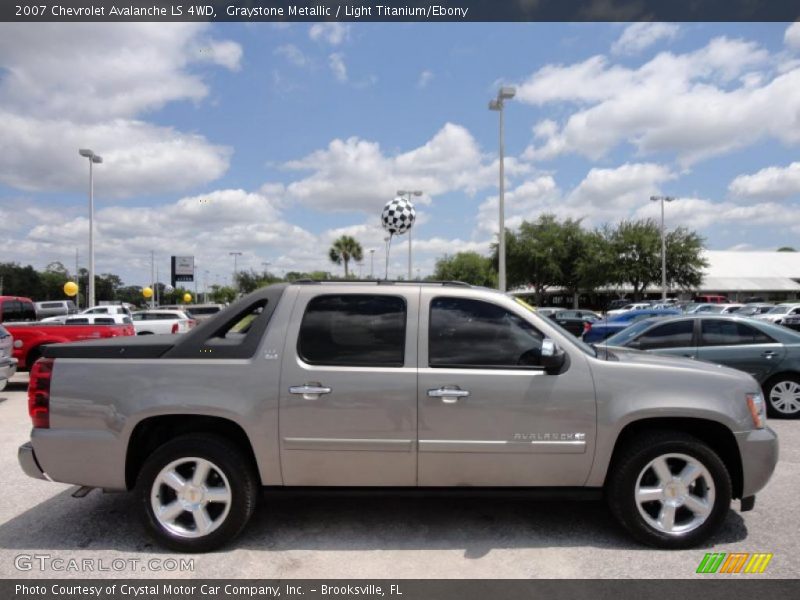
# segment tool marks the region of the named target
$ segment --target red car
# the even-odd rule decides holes
[[[4,326],[14,338],[13,357],[17,359],[20,370],[29,370],[33,364],[41,355],[41,347],[47,344],[54,344],[95,339],[135,335],[135,330],[132,324],[79,324],[37,323],[5,323]]]

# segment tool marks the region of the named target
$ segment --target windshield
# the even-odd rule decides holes
[[[611,336],[604,341],[602,345],[617,346],[624,346],[629,341],[650,327],[658,319],[652,318],[639,321],[619,332]]]

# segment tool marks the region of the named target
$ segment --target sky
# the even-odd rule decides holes
[[[89,147],[104,158],[95,168],[96,272],[114,272],[131,286],[150,283],[151,251],[165,281],[171,255],[194,256],[201,286],[230,283],[236,251],[238,268],[276,272],[323,270],[344,274],[326,255],[333,239],[352,234],[365,248],[362,275],[384,275],[385,245],[379,214],[398,189],[421,189],[413,231],[413,276],[430,274],[437,258],[463,250],[488,254],[498,223],[498,113],[487,110],[500,85],[515,85],[518,95],[506,104],[506,226],[513,228],[544,213],[581,219],[586,227],[661,215],[650,195],[676,196],[666,209],[666,227],[687,226],[702,234],[709,249],[767,250],[800,245],[800,23],[544,23],[288,23],[0,23],[0,260],[42,267],[55,260],[74,270],[76,249],[81,267],[88,265],[88,163],[77,151]],[[407,235],[393,239],[389,276],[407,275]]]

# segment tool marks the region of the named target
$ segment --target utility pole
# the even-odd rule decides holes
[[[489,103],[490,110],[499,112],[499,217],[498,240],[498,286],[500,292],[506,293],[506,258],[505,235],[504,194],[505,189],[504,172],[504,108],[505,100],[511,100],[515,95],[517,90],[513,87],[501,87],[496,98]]]
[[[375,250],[374,248],[369,250],[370,254],[370,279],[374,279],[374,256]]]
[[[229,256],[230,255],[234,257],[234,261],[233,282],[232,280],[233,286],[238,291],[239,287],[236,279],[237,269],[237,260],[239,256],[242,256],[243,252],[229,252]]]
[[[155,290],[155,269],[154,252],[155,251],[151,250],[151,284],[152,288],[151,289]],[[151,296],[150,301],[151,309],[155,309],[155,292]]]
[[[666,268],[666,256],[665,233],[665,202],[671,202],[677,199],[675,197],[665,196],[651,196],[649,200],[656,202],[661,202],[661,238],[662,280],[662,302],[665,302],[667,297]]]
[[[408,232],[408,280],[412,281],[412,245],[411,228],[409,228],[407,234]],[[412,195],[419,197],[424,193],[420,190],[398,190],[396,195],[403,197],[407,197],[408,202],[411,203]]]

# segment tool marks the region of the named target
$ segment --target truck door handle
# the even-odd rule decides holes
[[[328,387],[315,383],[311,384],[306,384],[299,386],[293,386],[289,388],[290,394],[297,395],[302,395],[305,400],[314,400],[318,399],[320,395],[331,393],[332,389]]]
[[[437,389],[429,389],[427,393],[428,397],[437,398],[441,398],[442,402],[451,404],[457,402],[459,398],[464,398],[470,395],[469,391],[456,388],[441,387]]]
[[[770,359],[776,355],[775,351],[767,350],[760,355],[765,358]]]

